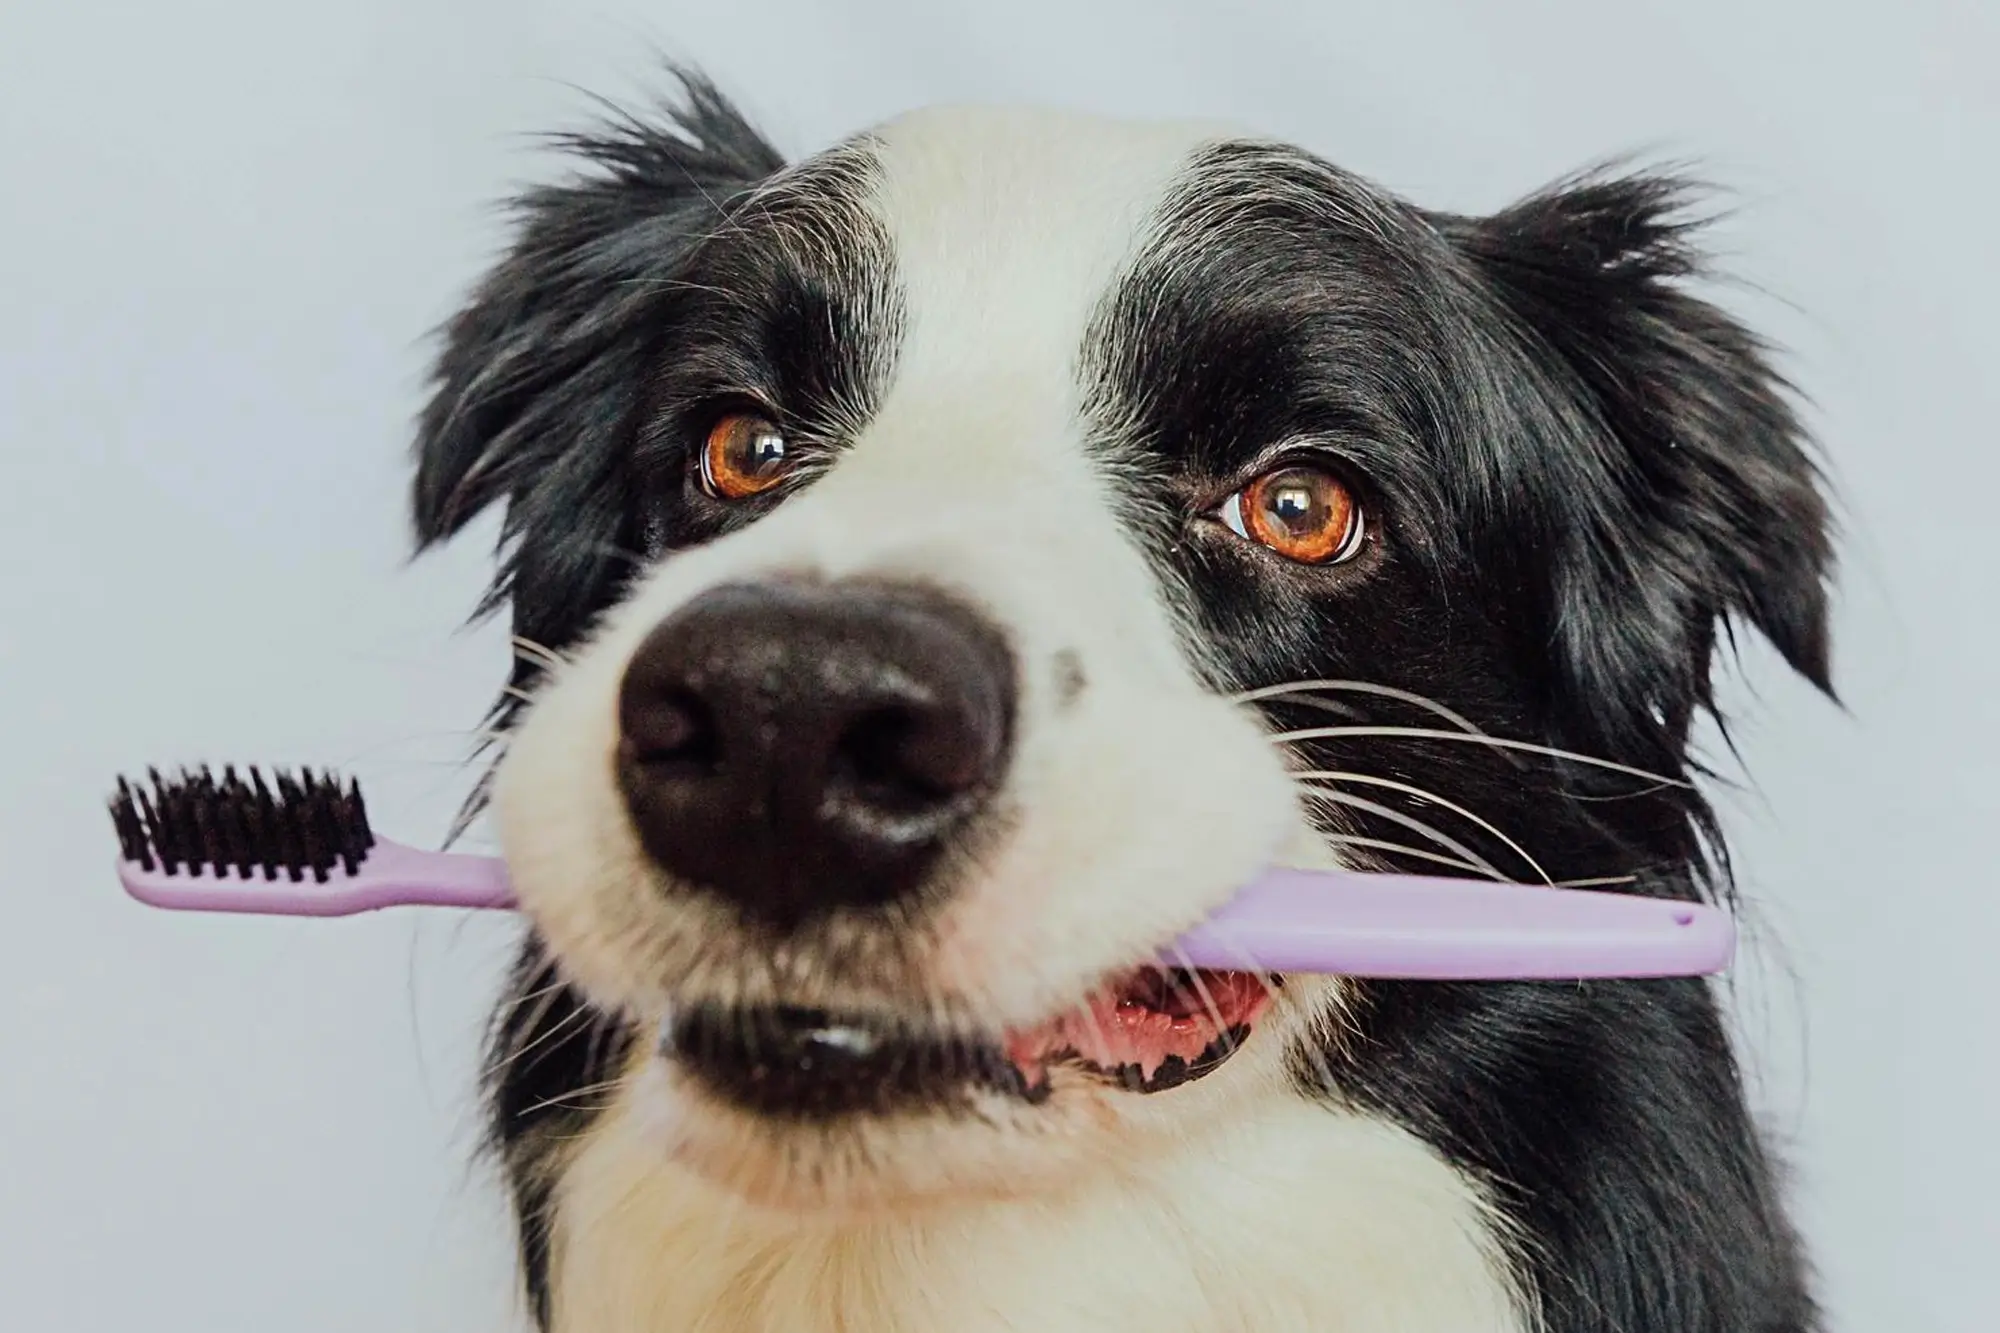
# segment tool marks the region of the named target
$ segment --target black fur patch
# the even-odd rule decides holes
[[[1827,514],[1793,414],[1753,338],[1682,284],[1695,270],[1680,182],[1651,175],[1581,179],[1488,220],[1429,216],[1299,153],[1241,144],[1218,149],[1188,172],[1155,241],[1102,312],[1092,342],[1106,475],[1127,490],[1156,564],[1189,595],[1188,620],[1226,691],[1306,679],[1357,680],[1426,696],[1490,733],[1578,751],[1660,774],[1666,782],[1474,743],[1366,733],[1300,741],[1305,766],[1421,787],[1476,812],[1519,842],[1519,852],[1440,806],[1386,787],[1344,784],[1323,825],[1363,862],[1438,874],[1436,862],[1381,850],[1384,843],[1429,848],[1409,821],[1428,823],[1512,877],[1562,880],[1637,875],[1633,891],[1685,895],[1728,887],[1708,807],[1689,784],[1688,726],[1707,705],[1716,631],[1733,616],[1764,632],[1805,676],[1826,687]],[[1568,985],[1370,984],[1341,1046],[1293,1052],[1304,1088],[1397,1119],[1487,1184],[1520,1231],[1515,1265],[1553,1333],[1813,1328],[1798,1249],[1752,1126],[1713,994],[1701,980]],[[1197,514],[1277,458],[1311,460],[1341,472],[1362,496],[1371,530],[1362,556],[1335,568],[1291,565]],[[1393,695],[1347,693],[1339,715],[1274,698],[1267,709],[1280,728],[1456,726]]]

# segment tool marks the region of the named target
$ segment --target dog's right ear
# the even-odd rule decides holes
[[[594,132],[559,136],[557,142],[583,160],[586,172],[563,184],[531,190],[515,202],[519,223],[511,248],[442,332],[443,344],[417,434],[413,514],[419,549],[451,536],[495,500],[521,501],[525,489],[572,469],[583,475],[602,471],[591,459],[630,418],[646,371],[646,321],[689,253],[745,191],[782,168],[782,158],[715,88],[697,74],[676,70],[682,93],[655,121],[620,115]],[[510,510],[508,529],[517,536],[521,517]]]

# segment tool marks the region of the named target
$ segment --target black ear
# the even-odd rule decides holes
[[[1732,317],[1688,289],[1701,274],[1686,182],[1664,175],[1636,174],[1571,180],[1500,213],[1451,229],[1525,337],[1532,361],[1551,378],[1577,431],[1585,462],[1565,470],[1577,493],[1546,496],[1545,507],[1558,514],[1550,629],[1569,683],[1608,739],[1682,746],[1693,711],[1710,703],[1709,679],[1716,636],[1738,618],[1764,633],[1795,669],[1829,694],[1828,587],[1832,563],[1829,512],[1802,428],[1764,346]]]
[[[708,81],[676,70],[683,94],[652,122],[621,115],[593,133],[559,136],[556,142],[580,158],[585,171],[567,183],[532,190],[515,201],[518,222],[511,248],[442,331],[443,347],[432,376],[433,394],[417,429],[413,513],[419,548],[450,536],[495,500],[510,500],[506,542],[532,522],[537,509],[565,515],[580,530],[608,520],[602,495],[610,452],[633,415],[646,374],[650,328],[689,252],[747,189],[782,168],[782,159]],[[489,606],[505,598],[510,583],[532,578],[558,585],[572,580],[557,570],[507,569]]]

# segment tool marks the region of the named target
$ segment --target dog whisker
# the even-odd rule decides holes
[[[611,1075],[612,1081],[622,1081],[628,1072],[625,1066],[631,1051],[630,1044],[617,1044],[607,1053],[603,1044],[627,1034],[622,1024],[630,1020],[611,1013],[600,1013],[593,1023],[586,1068],[595,1073],[605,1073],[607,1055],[617,1057],[616,1072]]]
[[[1320,679],[1279,683],[1241,692],[1231,696],[1232,702],[1251,703],[1266,699],[1322,692],[1340,692],[1373,695],[1397,700],[1430,712],[1471,735],[1487,735],[1483,730],[1457,712],[1427,696],[1400,688],[1352,679]]]
[[[1226,1033],[1227,1026],[1223,1014],[1201,976],[1200,970],[1194,967],[1184,950],[1176,946],[1173,951],[1180,965],[1181,973],[1187,977],[1206,1015],[1214,1025],[1218,1034]],[[1185,998],[1186,987],[1176,980],[1171,980],[1170,987],[1178,998]],[[1268,994],[1272,993],[1272,989],[1260,973],[1256,974]]]
[[[516,1115],[525,1117],[538,1111],[558,1107],[586,1111],[602,1111],[609,1103],[594,1106],[573,1106],[574,1099],[590,1097],[616,1090],[623,1082],[621,1077],[584,1085],[538,1101],[522,1108]]]
[[[1321,698],[1302,693],[1285,696],[1284,702],[1290,707],[1312,709],[1345,717],[1358,722],[1367,722],[1370,716],[1365,710],[1354,705],[1337,700]]]
[[[1429,802],[1454,813],[1484,830],[1515,853],[1545,882],[1551,882],[1548,873],[1519,843],[1488,821],[1463,806],[1421,787],[1391,779],[1339,770],[1307,770],[1297,774],[1299,778],[1316,782],[1364,785],[1393,790]]]
[[[577,1016],[587,1015],[588,1011],[580,1008],[545,1031],[535,1035],[566,988],[562,982],[556,982],[514,1002],[505,1012],[510,1016],[531,1000],[537,1001],[535,1009],[513,1034],[507,1049],[497,1055],[486,1072],[488,1079],[508,1069],[527,1051],[567,1025]]]
[[[522,635],[512,635],[509,640],[515,654],[551,670],[561,670],[569,665],[568,659],[545,645]]]
[[[503,1072],[511,1066],[521,1048],[527,1043],[537,1039],[531,1036],[542,1024],[550,1011],[558,1001],[563,988],[560,984],[543,989],[534,1010],[521,1025],[510,1034],[508,1048],[497,1055],[490,1068],[489,1076]],[[509,1009],[510,1014],[515,1011],[516,1006]]]
[[[1326,835],[1328,841],[1337,845],[1361,847],[1420,859],[1505,882],[1505,877],[1494,875],[1474,864],[1443,854],[1385,840],[1352,835],[1336,834]]]
[[[549,1026],[536,1036],[510,1051],[503,1059],[486,1072],[489,1078],[503,1072],[549,1041],[590,1021],[589,1011],[579,1008]]]
[[[1099,1022],[1092,1002],[1088,999],[1077,1003],[1073,1008],[1080,1021],[1080,1025],[1088,1029],[1095,1040],[1099,1051],[1108,1052],[1113,1048],[1109,1036]]]
[[[1692,787],[1691,784],[1663,778],[1631,791],[1607,795],[1597,795],[1582,793],[1573,793],[1569,798],[1580,804],[1601,803],[1632,800],[1663,790],[1670,786]]]
[[[1330,843],[1341,846],[1354,846],[1427,861],[1502,882],[1516,882],[1501,876],[1493,876],[1480,867],[1440,853],[1385,840],[1346,834],[1324,835]],[[1544,887],[1563,889],[1584,889],[1637,883],[1640,877],[1637,873],[1546,881]]]
[[[1499,870],[1468,847],[1427,823],[1388,806],[1343,792],[1307,786],[1303,788],[1314,799],[1344,806],[1387,819],[1421,835],[1496,879],[1505,879]]]
[[[1301,729],[1275,733],[1268,738],[1274,743],[1293,743],[1310,740],[1371,737],[1463,742],[1531,753],[1617,772],[1676,788],[1693,789],[1694,783],[1613,761],[1542,744],[1485,735],[1433,729],[1390,726],[1340,726]]]
[[[1355,846],[1423,860],[1507,883],[1519,882],[1491,875],[1482,868],[1455,858],[1424,849],[1379,839],[1343,834],[1324,835],[1330,843],[1343,846]],[[1637,883],[1640,877],[1637,873],[1545,881],[1544,887],[1560,889],[1584,889]]]
[[[500,1012],[504,1015],[511,1015],[535,1000],[563,989],[565,983],[559,980],[554,980],[549,983],[509,999]],[[552,975],[552,969],[547,969],[542,972],[543,977]]]

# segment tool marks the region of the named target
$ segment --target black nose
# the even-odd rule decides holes
[[[940,594],[910,584],[857,582],[728,584],[703,594],[655,627],[629,662],[621,688],[619,774],[632,823],[649,855],[675,877],[731,900],[747,915],[784,930],[827,910],[881,906],[921,891],[950,839],[988,803],[1006,764],[1014,704],[1014,672],[1007,646],[986,620]]]

